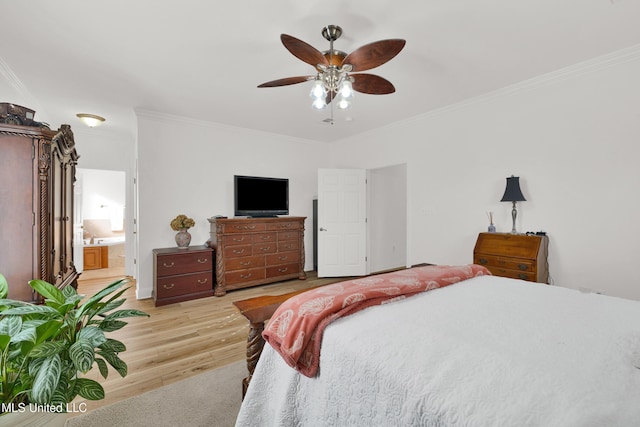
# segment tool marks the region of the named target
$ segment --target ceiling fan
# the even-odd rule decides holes
[[[393,84],[380,76],[361,72],[380,66],[395,57],[405,46],[406,41],[402,39],[389,39],[377,41],[363,46],[349,54],[333,48],[333,42],[342,35],[341,27],[334,25],[327,25],[322,30],[323,37],[330,42],[329,50],[321,52],[305,42],[287,34],[281,34],[281,42],[295,57],[312,66],[317,70],[317,75],[289,77],[271,81],[261,84],[259,88],[284,86],[301,83],[308,81],[315,81],[311,93],[314,108],[322,109],[336,97],[338,108],[348,108],[354,91],[367,94],[389,94],[395,92]]]

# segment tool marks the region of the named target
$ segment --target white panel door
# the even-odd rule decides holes
[[[366,249],[366,171],[359,169],[318,169],[318,277],[332,277],[359,276],[367,274]]]

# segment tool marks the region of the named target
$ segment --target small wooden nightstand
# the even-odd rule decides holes
[[[473,259],[474,263],[487,267],[493,275],[520,279],[533,282],[548,283],[548,236],[501,233],[480,233],[476,242]]]
[[[213,295],[214,287],[213,260],[215,251],[207,246],[192,246],[185,249],[174,248],[154,249],[154,287],[153,298],[156,306],[205,297]]]

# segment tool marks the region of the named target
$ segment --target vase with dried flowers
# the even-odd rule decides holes
[[[488,227],[488,232],[492,233],[497,231],[496,230],[496,229],[493,222],[493,215],[492,211],[487,213],[490,223]]]
[[[191,239],[191,235],[187,230],[195,225],[195,221],[182,213],[175,218],[171,221],[170,225],[173,230],[178,231],[175,237],[176,245],[177,243],[178,248],[185,249],[189,246]]]

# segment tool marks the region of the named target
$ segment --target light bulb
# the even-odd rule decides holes
[[[351,105],[351,104],[347,99],[341,98],[338,102],[337,104],[339,109],[346,109],[350,107]]]
[[[351,81],[347,78],[341,83],[340,91],[340,95],[345,99],[349,99],[353,98],[353,90]]]
[[[315,99],[322,99],[326,95],[326,91],[323,84],[320,80],[315,80],[310,93],[310,96]]]
[[[326,107],[326,103],[324,99],[325,98],[316,98],[312,103],[312,107],[317,110],[321,110],[325,108]]]

